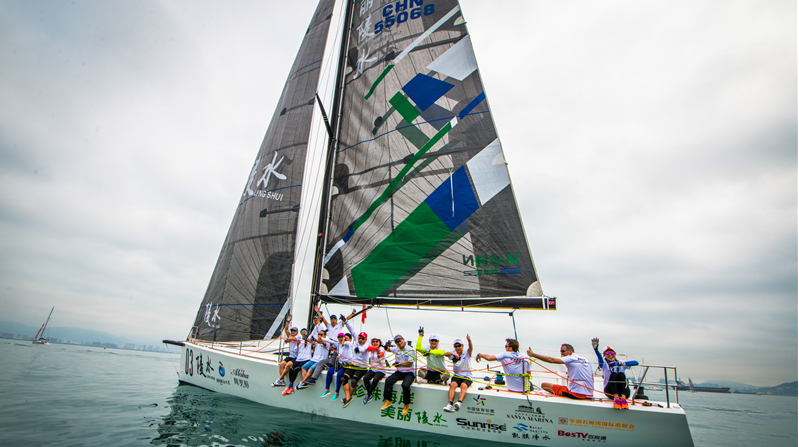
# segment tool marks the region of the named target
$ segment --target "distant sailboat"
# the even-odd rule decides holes
[[[45,322],[35,336],[32,342],[34,344],[49,344],[49,339],[45,338],[44,335],[48,323],[54,309],[53,307],[50,312]]]

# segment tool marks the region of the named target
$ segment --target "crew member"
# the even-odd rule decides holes
[[[402,415],[407,415],[409,409],[411,392],[410,388],[415,379],[414,372],[415,352],[413,348],[407,345],[405,339],[399,334],[394,337],[395,346],[389,348],[395,356],[394,366],[396,367],[396,371],[386,379],[384,390],[384,402],[380,410],[387,408],[391,405],[391,397],[394,384],[400,380],[403,392],[402,396],[404,407],[403,405]]]
[[[465,353],[463,343],[460,339],[456,339],[453,344],[454,352],[446,352],[444,355],[450,358],[453,364],[451,381],[448,394],[448,405],[443,408],[444,412],[450,412],[459,411],[467,393],[467,389],[472,383],[472,377],[471,360],[473,349],[472,341],[468,333],[466,339],[468,343],[468,348]],[[456,389],[460,389],[458,401],[453,404]]]
[[[556,395],[573,399],[590,399],[593,395],[593,379],[592,368],[587,359],[575,354],[573,346],[569,344],[562,344],[560,350],[561,358],[555,358],[534,353],[530,347],[527,351],[529,356],[548,363],[557,364],[564,364],[568,371],[569,380],[567,386],[544,382],[541,386],[544,390]]]

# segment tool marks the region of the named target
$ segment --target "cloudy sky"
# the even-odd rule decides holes
[[[461,1],[545,294],[558,297],[558,312],[516,312],[516,326],[522,345],[552,356],[563,341],[588,357],[593,336],[641,362],[676,365],[682,379],[726,379],[767,386],[797,379],[797,13],[794,1],[542,2],[465,0]],[[184,338],[193,322],[236,205],[290,67],[316,4],[311,1],[2,1],[0,11],[0,319],[38,326],[55,304],[54,325],[98,329],[146,342]],[[447,339],[471,333],[480,351],[499,352],[503,337],[514,335],[508,315],[391,312],[391,330],[411,335],[419,324]],[[387,336],[385,311],[373,311],[363,329]]]

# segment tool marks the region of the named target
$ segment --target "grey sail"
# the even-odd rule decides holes
[[[324,264],[327,278],[321,291],[323,301],[369,304],[554,308],[554,300],[543,295],[524,232],[505,161],[459,4],[453,0],[366,1],[356,3],[351,27],[340,132],[336,150]]]
[[[290,297],[303,177],[316,91],[335,0],[321,0],[316,10],[287,79],[281,96],[248,178],[202,303],[195,320],[195,337],[203,340],[234,341],[264,338],[276,319],[283,318],[281,313]]]

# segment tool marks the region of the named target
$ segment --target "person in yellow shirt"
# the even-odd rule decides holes
[[[429,346],[423,347],[424,328],[420,328],[417,342],[415,346],[416,351],[420,353],[425,357],[427,365],[425,368],[419,368],[416,375],[431,384],[447,384],[449,377],[445,363],[445,358],[446,350],[439,348],[439,338],[435,335],[429,336]]]

